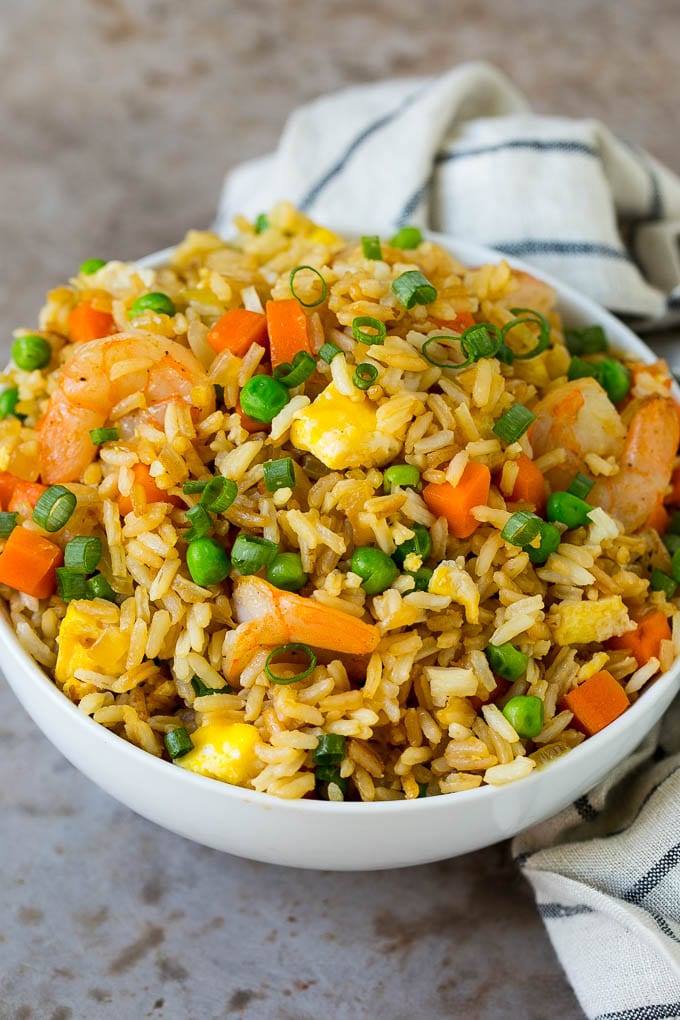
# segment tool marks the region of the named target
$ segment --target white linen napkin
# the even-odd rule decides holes
[[[534,115],[512,84],[491,66],[467,63],[437,79],[389,81],[350,89],[322,97],[296,111],[287,123],[277,153],[239,167],[226,178],[215,227],[226,233],[236,212],[254,216],[285,197],[318,221],[360,233],[385,233],[408,222],[493,246],[548,271],[621,314],[660,315],[680,281],[680,179],[646,153],[620,140],[599,122]],[[599,1020],[663,1020],[680,1016],[680,705],[676,702],[663,724],[605,782],[559,815],[519,836],[512,845],[519,864],[531,884],[552,942],[587,1016]]]

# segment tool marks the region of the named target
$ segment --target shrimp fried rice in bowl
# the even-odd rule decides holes
[[[127,742],[145,753],[124,758],[131,776],[145,754],[164,783],[181,774],[186,790],[235,789],[244,804],[263,794],[327,813],[389,802],[465,799],[471,790],[533,783],[621,726],[643,701],[677,679],[680,621],[675,596],[680,576],[680,420],[669,371],[638,343],[607,335],[607,313],[564,327],[554,286],[503,260],[466,266],[442,243],[409,226],[392,237],[343,238],[282,202],[254,223],[238,218],[232,239],[196,231],[153,265],[88,260],[73,279],[49,293],[36,330],[17,330],[0,397],[0,591],[16,640],[48,677],[55,696],[92,737],[105,728],[107,755]],[[511,813],[499,838],[531,821]],[[582,774],[580,793],[603,774],[593,767]]]

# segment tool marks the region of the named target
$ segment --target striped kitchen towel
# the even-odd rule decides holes
[[[484,63],[463,65],[436,79],[396,80],[360,86],[322,97],[297,110],[288,121],[276,154],[237,167],[226,180],[215,225],[225,233],[237,212],[254,216],[284,197],[323,223],[362,233],[382,233],[407,222],[494,247],[556,275],[617,312],[644,316],[661,314],[671,291],[680,284],[680,180],[646,153],[616,137],[600,122],[532,115],[525,100],[502,74]]]
[[[318,99],[292,114],[275,154],[238,167],[225,182],[215,227],[226,234],[236,212],[254,216],[285,197],[322,223],[357,233],[386,233],[408,222],[495,247],[559,277],[617,312],[643,316],[660,315],[680,280],[680,180],[646,153],[623,141],[598,122],[534,115],[509,80],[485,64],[468,64],[435,79],[390,81],[353,88]],[[599,1020],[664,1020],[680,1016],[680,704],[676,703],[664,722],[604,783],[563,813],[517,837],[512,850],[532,886],[550,937],[587,1016]]]

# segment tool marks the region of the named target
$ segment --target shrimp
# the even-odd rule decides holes
[[[303,642],[313,647],[350,655],[365,655],[374,651],[381,639],[377,627],[342,612],[322,605],[314,600],[278,589],[256,575],[238,578],[235,584],[232,599],[238,626],[226,635],[223,648],[225,674],[230,681],[239,676],[253,651],[260,647],[273,647],[291,642]]]
[[[529,435],[534,455],[538,457],[561,447],[566,455],[563,462],[544,473],[553,489],[565,489],[578,471],[587,471],[584,456],[590,452],[605,458],[612,456],[618,460],[623,451],[626,430],[616,409],[599,383],[592,378],[586,377],[568,382],[555,388],[533,409],[536,416]]]
[[[203,418],[214,410],[214,391],[202,365],[189,350],[173,340],[150,336],[142,338],[125,333],[88,342],[80,346],[62,368],[59,385],[49,398],[46,411],[39,425],[39,463],[42,480],[46,483],[77,481],[94,458],[95,450],[88,431],[105,426],[116,403],[137,392],[143,393],[147,407],[159,410],[165,401],[180,399],[192,404],[194,387],[200,387],[205,394],[199,413]]]
[[[588,497],[588,503],[600,506],[623,524],[629,533],[644,526],[661,501],[669,484],[680,437],[680,424],[675,403],[671,398],[655,395],[644,401],[634,413],[629,426],[618,473],[612,476],[598,478]]]

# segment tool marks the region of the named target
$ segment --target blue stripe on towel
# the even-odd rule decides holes
[[[599,813],[593,806],[586,795],[584,795],[576,800],[573,805],[582,819],[587,822],[592,822],[597,818]]]
[[[525,239],[518,241],[511,241],[489,242],[491,247],[495,248],[507,254],[520,257],[524,255],[555,255],[578,256],[596,256],[631,262],[630,258],[626,252],[609,245],[593,242]]]
[[[672,847],[649,869],[647,873],[638,880],[622,897],[627,902],[641,904],[644,899],[680,862],[680,842]]]
[[[680,1015],[680,1002],[672,1003],[648,1005],[622,1011],[612,1012],[598,1015],[594,1020],[673,1020]]]
[[[319,180],[315,183],[298,203],[298,207],[303,211],[307,211],[312,204],[331,181],[341,173],[357,149],[371,136],[394,120],[418,98],[422,95],[424,88],[420,87],[416,92],[410,94],[392,111],[384,115],[367,125],[348,145],[343,153],[339,158]]]
[[[546,920],[560,919],[583,914],[589,914],[594,912],[592,908],[584,904],[570,906],[558,903],[541,903],[537,905],[540,916]]]
[[[447,162],[510,150],[517,149],[531,150],[539,152],[556,152],[579,155],[586,155],[590,157],[599,158],[597,150],[593,147],[586,144],[572,140],[553,140],[547,141],[535,139],[515,139],[504,142],[467,149],[457,150],[447,153],[439,153],[435,158],[435,165],[439,165]]]

